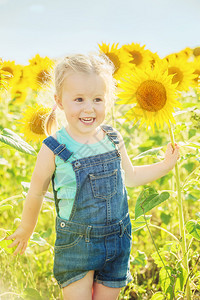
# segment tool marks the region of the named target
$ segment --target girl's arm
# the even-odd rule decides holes
[[[40,209],[41,209],[43,199],[46,192],[55,169],[55,161],[53,152],[45,145],[43,144],[38,154],[38,155],[34,171],[33,171],[30,188],[27,195],[24,205],[22,215],[21,222],[18,228],[13,234],[6,238],[7,240],[14,239],[13,243],[8,246],[10,248],[17,246],[16,250],[14,251],[14,255],[21,251],[21,254],[23,254],[27,246],[29,238],[33,232],[36,225]]]
[[[179,157],[179,147],[176,143],[175,145],[175,149],[173,149],[172,144],[168,143],[166,152],[165,153],[165,157],[163,161],[154,164],[138,166],[133,166],[128,156],[122,136],[120,135],[118,131],[118,135],[120,140],[119,148],[121,153],[122,161],[122,168],[124,169],[125,173],[125,182],[126,186],[130,187],[134,187],[147,184],[165,175],[171,170],[173,169]]]

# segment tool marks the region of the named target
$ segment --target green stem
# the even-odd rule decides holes
[[[161,256],[157,247],[157,245],[156,245],[151,232],[148,225],[144,211],[144,209],[141,205],[141,207],[143,210],[145,222],[150,235],[156,250],[161,261],[164,267],[169,278],[170,280],[170,275],[164,262]]]
[[[149,224],[149,226],[162,230],[173,237],[175,240],[179,242],[179,241],[172,233],[165,229],[159,226],[153,224]]]
[[[188,259],[187,248],[185,231],[184,226],[184,219],[183,206],[181,194],[180,178],[178,166],[178,161],[175,166],[175,171],[176,185],[178,202],[179,222],[180,235],[181,237],[180,242],[182,250],[183,260],[183,265],[187,273],[186,277],[188,277],[189,273]],[[172,128],[170,123],[169,130],[171,141],[173,148],[175,148],[175,142]],[[189,277],[188,279],[186,289],[187,299],[190,300],[191,300],[191,293],[189,281]]]
[[[0,205],[2,205],[2,204],[7,202],[8,201],[13,200],[18,198],[22,198],[22,194],[18,195],[15,195],[1,201],[0,200]]]

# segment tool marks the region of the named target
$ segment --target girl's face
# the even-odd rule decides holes
[[[106,93],[106,85],[102,77],[94,73],[90,74],[83,73],[79,72],[71,72],[65,79],[63,84],[62,95],[62,99],[56,99],[59,107],[64,110],[68,124],[67,127],[71,134],[77,137],[92,137],[96,132],[96,128],[104,121],[105,117]]]

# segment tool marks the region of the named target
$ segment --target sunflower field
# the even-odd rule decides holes
[[[114,77],[117,85],[117,92],[113,109],[108,112],[106,122],[116,128],[122,134],[132,165],[145,165],[162,161],[168,143],[180,145],[180,157],[174,169],[166,175],[150,184],[133,188],[127,188],[132,227],[131,273],[134,279],[120,293],[118,300],[150,299],[154,300],[175,299],[200,299],[200,129],[200,47],[185,49],[162,58],[139,44],[134,43],[123,45],[98,44],[100,54],[106,55],[113,63],[115,67]],[[1,148],[0,159],[1,190],[0,207],[0,299],[35,299],[63,299],[62,294],[53,276],[53,256],[55,236],[55,219],[56,215],[51,186],[46,194],[36,227],[24,255],[13,256],[14,249],[6,247],[12,242],[4,239],[13,233],[19,225],[25,198],[28,190],[38,151],[45,136],[44,123],[54,104],[54,94],[53,71],[56,60],[36,54],[27,65],[19,65],[12,61],[5,61],[0,58],[0,144]],[[63,115],[58,111],[60,123],[64,122]]]

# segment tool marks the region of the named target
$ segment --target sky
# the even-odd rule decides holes
[[[177,52],[187,47],[195,48],[194,47],[200,46],[200,0],[88,0],[0,0],[0,56],[4,60],[13,60],[17,63],[26,65],[30,59],[38,53],[43,57],[48,56],[55,59],[73,53],[86,53],[98,50],[98,43],[119,43],[119,47],[125,44],[138,43],[142,46],[146,44],[145,48],[157,53],[162,57],[173,52]]]

